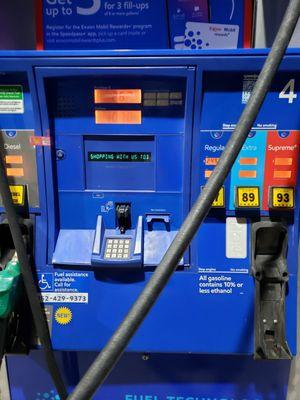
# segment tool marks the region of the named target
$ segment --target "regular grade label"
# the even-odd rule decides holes
[[[294,188],[290,187],[272,187],[270,193],[270,207],[273,208],[286,208],[290,209],[294,208]]]
[[[226,188],[222,187],[216,197],[213,203],[212,202],[212,207],[217,208],[224,208],[225,206],[225,189]]]
[[[214,201],[213,202],[211,207],[214,208],[224,208],[225,206],[225,188],[223,185],[219,191]],[[201,189],[203,190],[204,186],[203,185]]]
[[[260,204],[259,187],[237,187],[236,190],[236,207],[239,208],[259,208]]]

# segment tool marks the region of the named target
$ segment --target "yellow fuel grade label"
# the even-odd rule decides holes
[[[260,198],[259,187],[237,187],[236,190],[236,207],[239,208],[259,208],[260,206]]]
[[[17,205],[23,206],[24,204],[24,196],[25,190],[24,185],[10,185],[9,187],[11,192],[12,198],[14,204]]]
[[[212,207],[217,208],[224,208],[225,206],[225,187],[221,187],[221,188],[218,193],[213,203],[212,202]]]
[[[294,202],[294,188],[292,187],[272,187],[270,191],[270,208],[282,208],[293,209],[295,205]]]

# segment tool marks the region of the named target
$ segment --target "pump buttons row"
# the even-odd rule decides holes
[[[235,188],[235,208],[240,209],[260,209],[260,188],[256,186],[252,186],[246,187],[239,186]],[[295,206],[295,195],[293,187],[270,187],[269,196],[269,209],[293,209]],[[211,208],[225,208],[225,187],[223,186],[220,190],[213,203]]]

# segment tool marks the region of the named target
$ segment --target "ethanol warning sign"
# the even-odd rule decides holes
[[[0,114],[24,114],[24,102],[23,89],[21,85],[0,85]]]

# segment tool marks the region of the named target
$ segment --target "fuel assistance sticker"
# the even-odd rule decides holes
[[[0,85],[0,114],[24,114],[24,100],[23,89],[21,85]]]
[[[38,282],[41,293],[41,299],[44,304],[51,303],[71,303],[88,304],[89,300],[89,289],[92,279],[92,274],[81,271],[57,271],[53,272],[38,272]]]

